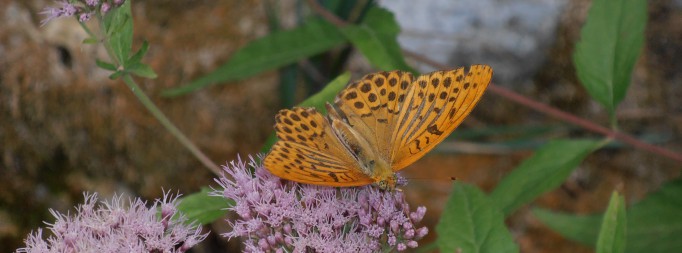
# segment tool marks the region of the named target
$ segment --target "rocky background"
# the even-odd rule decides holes
[[[41,27],[39,11],[53,2],[42,0],[1,0],[0,5],[0,213],[0,251],[9,252],[19,247],[29,231],[51,221],[48,207],[65,213],[82,200],[83,191],[98,192],[104,197],[118,192],[150,199],[160,197],[162,188],[188,194],[213,183],[213,176],[146,111],[122,82],[109,80],[106,73],[95,66],[94,57],[105,57],[100,48],[80,43],[86,36],[75,20],[61,19]],[[268,33],[265,5],[274,3],[285,26],[294,25],[299,1],[254,1],[138,0],[133,2],[136,49],[144,39],[150,42],[151,48],[145,61],[160,75],[156,80],[141,80],[141,86],[178,127],[219,165],[234,159],[239,155],[255,154],[271,131],[275,112],[280,108],[277,72],[269,72],[243,81],[210,87],[183,97],[169,99],[158,96],[162,89],[182,85],[216,68],[236,50],[252,40]],[[400,40],[404,46],[441,62],[457,65],[486,62],[495,68],[495,82],[533,98],[606,125],[607,116],[578,84],[570,56],[590,4],[590,0],[446,1],[431,0],[414,7],[409,1],[385,1],[384,5],[394,11],[404,30]],[[639,136],[654,134],[661,145],[673,150],[682,150],[682,71],[682,0],[650,1],[645,47],[635,70],[628,96],[620,108],[621,130]],[[613,188],[620,187],[630,203],[642,198],[665,182],[679,175],[681,166],[668,159],[626,147],[601,150],[590,156],[560,188],[539,198],[533,205],[575,213],[603,212]],[[414,181],[404,189],[413,205],[427,205],[427,220],[432,232],[450,189],[449,177],[476,184],[487,190],[533,151],[529,150],[490,152],[483,148],[463,149],[442,144],[438,151],[405,170],[407,177],[432,178]],[[523,208],[507,221],[523,252],[592,252],[589,248],[566,240],[551,232]],[[553,124],[557,121],[488,93],[462,128],[514,124]],[[217,235],[225,225],[218,221],[210,238],[196,252],[211,252],[214,247],[225,247],[228,243]],[[348,64],[355,78],[372,71],[358,55]],[[573,129],[576,136],[585,136],[582,131]],[[229,248],[239,249],[234,241]]]

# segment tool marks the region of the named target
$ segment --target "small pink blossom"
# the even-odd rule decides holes
[[[212,195],[224,197],[236,203],[229,209],[240,217],[235,220],[227,220],[233,229],[222,235],[229,238],[240,237],[244,244],[244,252],[374,252],[417,247],[417,241],[429,231],[424,227],[416,228],[427,209],[420,207],[412,213],[403,193],[399,191],[383,191],[372,186],[341,188],[315,186],[287,181],[270,174],[261,164],[251,157],[248,164],[240,159],[222,167],[227,175],[215,180],[221,187],[213,191]]]
[[[202,234],[200,226],[195,228],[190,225],[184,225],[187,220],[182,214],[177,212],[177,196],[173,197],[169,194],[164,194],[163,199],[157,199],[151,207],[147,207],[145,202],[138,198],[124,201],[121,195],[115,195],[111,201],[104,201],[97,203],[98,199],[97,194],[86,194],[84,203],[76,207],[76,215],[66,215],[50,210],[56,221],[47,227],[52,233],[47,239],[43,239],[42,228],[30,233],[25,241],[26,247],[17,249],[16,253],[92,252],[184,252],[206,238],[207,234]],[[156,216],[160,205],[162,217]],[[170,219],[173,215],[177,219]]]
[[[71,0],[55,0],[61,7],[47,7],[40,14],[47,16],[41,22],[41,26],[57,18],[75,16],[81,23],[89,20],[94,16],[102,16],[109,12],[113,8],[122,6],[125,2],[124,0],[79,0],[75,1]]]

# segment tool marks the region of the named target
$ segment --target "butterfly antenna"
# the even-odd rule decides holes
[[[411,180],[432,180],[445,181],[443,180],[452,181],[456,181],[460,180],[456,177],[452,176],[445,178],[429,178],[425,177],[421,178],[415,177],[406,177],[406,179]]]

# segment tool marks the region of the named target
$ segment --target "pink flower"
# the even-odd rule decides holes
[[[86,194],[84,203],[76,207],[76,215],[63,215],[51,209],[50,211],[57,220],[48,226],[52,234],[47,239],[43,239],[42,228],[30,233],[25,241],[26,247],[18,249],[16,253],[53,252],[184,252],[206,238],[207,234],[201,234],[201,228],[184,224],[188,220],[176,211],[177,198],[165,193],[162,200],[157,199],[151,207],[147,208],[146,203],[138,198],[124,202],[122,196],[114,196],[110,202],[104,201],[97,203],[97,194]],[[161,218],[157,214],[159,205],[161,210]],[[178,218],[169,219],[174,216]]]
[[[43,20],[41,21],[41,25],[44,25],[50,21],[57,18],[63,17],[74,16],[78,12],[78,8],[74,5],[65,0],[60,0],[62,1],[58,1],[62,6],[58,8],[52,7],[45,8],[43,12],[39,13],[48,16]]]
[[[227,220],[233,229],[222,235],[229,238],[239,237],[243,240],[245,252],[306,252],[310,250],[317,252],[375,252],[395,248],[417,247],[417,241],[425,236],[428,231],[427,227],[416,228],[416,224],[424,215],[426,209],[420,206],[415,212],[411,212],[402,192],[382,191],[372,186],[342,188],[324,187],[297,183],[281,179],[271,174],[251,156],[248,164],[240,159],[222,167],[227,174],[217,180],[221,189],[215,189],[212,195],[225,197],[236,202],[229,210],[234,212],[240,217],[235,220]]]
[[[75,1],[71,0],[55,0],[62,6],[58,7],[47,7],[40,13],[47,17],[41,21],[41,26],[57,18],[64,17],[69,17],[73,16],[77,17],[80,22],[88,21],[92,16],[102,16],[107,13],[113,8],[119,7],[126,2],[123,0],[79,0]]]

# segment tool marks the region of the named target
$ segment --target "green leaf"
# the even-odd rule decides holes
[[[135,64],[140,63],[142,59],[148,50],[149,48],[149,43],[146,41],[144,41],[140,49],[131,57],[125,62],[124,67]]]
[[[606,212],[602,221],[599,235],[596,248],[596,253],[620,253],[624,252],[625,246],[626,217],[625,210],[624,197],[619,195],[615,190],[612,195]]]
[[[111,63],[99,60],[100,59],[95,59],[96,63],[97,66],[103,69],[112,71],[116,71],[117,69],[115,65]]]
[[[109,75],[109,79],[114,80],[118,79],[121,76],[126,72],[121,71],[117,71],[113,73],[114,74]]]
[[[322,112],[326,110],[325,104],[334,100],[335,96],[349,83],[351,75],[349,72],[345,72],[337,77],[328,84],[322,90],[303,101],[297,106],[302,107],[313,107],[318,110]]]
[[[111,52],[118,63],[124,63],[130,53],[132,44],[133,32],[133,21],[131,11],[130,1],[126,1],[123,5],[117,8],[114,8],[105,15],[103,19],[102,26],[105,31],[107,37],[106,42],[109,46]]]
[[[227,212],[226,209],[234,205],[234,201],[225,199],[225,198],[213,196],[209,196],[209,194],[212,190],[204,186],[201,191],[181,198],[181,202],[178,206],[178,210],[184,214],[188,218],[188,222],[197,222],[201,224],[207,224],[212,222],[221,217],[225,216]]]
[[[308,98],[302,102],[297,106],[302,107],[313,107],[320,111],[325,111],[325,103],[333,100],[337,93],[343,89],[348,83],[350,79],[350,73],[346,72],[337,77],[333,80],[323,89],[314,95]],[[267,153],[277,140],[277,138],[273,132],[268,138],[260,152]]]
[[[588,14],[587,21],[581,32],[581,39],[576,46],[573,58],[576,66],[577,74],[581,82],[591,96],[605,107],[613,116],[616,106],[623,100],[629,85],[633,67],[640,53],[644,37],[644,30],[647,20],[647,0],[594,0]]]
[[[405,61],[400,47],[397,41],[397,37],[400,29],[391,12],[381,8],[373,7],[368,12],[364,20],[360,25],[349,25],[342,28],[341,31],[352,44],[359,49],[372,65],[384,71],[399,69],[417,74],[417,71],[410,67]]]
[[[148,65],[140,63],[131,66],[127,71],[133,74],[141,77],[153,79],[157,77],[157,75],[153,69]]]
[[[239,80],[252,76],[267,70],[275,69],[323,52],[347,42],[334,26],[323,20],[314,19],[295,29],[276,32],[254,41],[238,51],[222,66],[210,73],[184,86],[163,91],[162,96],[176,96],[185,94],[215,83]]]
[[[594,245],[598,236],[599,227],[598,227],[602,219],[600,215],[579,216],[575,216],[571,214],[563,213],[555,213],[549,210],[538,208],[534,208],[532,212],[535,216],[549,227],[570,239],[586,245]]]
[[[81,42],[84,44],[97,44],[99,41],[95,38],[91,37],[89,37],[85,39]]]
[[[504,223],[504,219],[503,215],[485,194],[475,187],[455,181],[452,193],[446,205],[440,220],[436,227],[436,231],[438,235],[437,242],[441,252],[460,252],[473,253],[492,252],[496,253],[511,252],[518,252],[518,246],[514,243],[511,235]]]
[[[126,73],[131,73],[138,76],[153,79],[157,77],[157,75],[153,69],[149,65],[141,63],[142,59],[149,49],[149,45],[147,41],[144,41],[140,49],[132,56],[124,62],[123,66]]]
[[[653,253],[678,252],[682,247],[682,240],[679,240],[679,236],[682,232],[682,187],[682,179],[677,179],[664,185],[660,190],[649,195],[643,200],[627,209],[627,222],[626,235],[627,247],[624,251],[630,253],[642,252]],[[562,213],[556,213],[541,209],[534,209],[533,214],[549,227],[568,238],[586,245],[595,246],[597,239],[597,232],[603,215],[591,215],[579,216]]]
[[[586,156],[601,145],[601,142],[590,140],[555,140],[548,143],[543,147],[536,151],[534,155],[527,159],[509,174],[503,178],[490,195],[490,196],[499,207],[505,215],[509,215],[521,206],[533,200],[540,195],[557,187],[561,184],[580,163]]]

